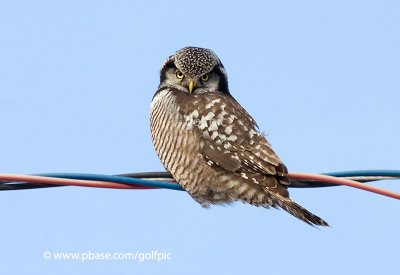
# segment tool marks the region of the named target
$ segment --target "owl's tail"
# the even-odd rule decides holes
[[[315,225],[320,226],[329,226],[329,224],[324,220],[316,215],[315,215],[295,202],[293,201],[289,198],[276,193],[270,192],[268,189],[264,191],[266,191],[277,205],[275,206],[278,206],[292,215],[310,225],[315,226]]]

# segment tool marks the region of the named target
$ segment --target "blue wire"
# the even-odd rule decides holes
[[[400,170],[355,170],[353,171],[347,171],[337,172],[323,173],[326,175],[338,177],[355,177],[372,176],[393,177],[400,177]]]
[[[39,176],[44,176],[58,178],[76,179],[85,180],[93,180],[100,181],[113,182],[132,185],[136,185],[160,188],[167,189],[183,191],[184,189],[178,184],[167,182],[139,179],[141,178],[130,178],[121,176],[103,175],[97,174],[75,173],[45,173],[43,174],[36,174]]]
[[[178,184],[167,182],[148,180],[137,178],[132,178],[120,176],[106,175],[95,174],[77,173],[46,173],[44,174],[39,174],[37,175],[59,178],[77,179],[86,180],[92,180],[121,183],[124,184],[145,186],[152,187],[175,190],[183,191],[184,189]],[[328,173],[324,173],[324,175],[339,177],[353,177],[372,176],[395,177],[400,177],[400,170],[356,170],[354,171],[332,172]]]

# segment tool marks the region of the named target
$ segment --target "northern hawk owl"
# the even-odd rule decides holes
[[[152,100],[150,119],[152,140],[160,160],[173,177],[195,200],[205,207],[215,204],[224,204],[240,201],[256,206],[281,208],[308,224],[327,226],[326,222],[290,199],[288,191],[289,180],[286,166],[282,163],[265,138],[259,131],[256,122],[229,92],[227,75],[223,65],[215,53],[207,48],[187,47],[178,51],[167,59],[162,66],[160,74],[160,84]]]

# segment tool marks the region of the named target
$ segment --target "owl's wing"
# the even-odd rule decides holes
[[[257,124],[254,120],[240,104],[233,97],[220,93],[208,93],[207,96],[198,97],[198,109],[203,111],[203,114],[196,125],[200,138],[203,143],[201,152],[209,165],[218,166],[228,171],[237,173],[246,178],[248,174],[262,174],[262,175],[279,177],[281,183],[288,184],[287,175],[287,170],[273,150],[268,142],[265,138],[258,130]]]

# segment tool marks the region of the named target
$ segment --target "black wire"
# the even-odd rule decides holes
[[[1,184],[0,182],[0,191],[8,191],[21,190],[36,189],[45,188],[60,187],[64,187],[64,185],[43,184],[23,183],[17,183],[13,182],[13,183],[6,182],[2,182]]]
[[[150,178],[162,178],[173,179],[171,174],[168,172],[140,172],[136,173],[134,173],[120,174],[116,175],[118,176],[122,176],[132,178],[145,178],[143,179]]]

